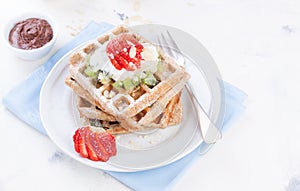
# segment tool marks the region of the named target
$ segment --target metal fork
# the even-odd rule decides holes
[[[212,144],[216,142],[217,140],[221,139],[222,135],[220,131],[212,121],[209,117],[209,116],[204,110],[200,102],[195,95],[191,85],[188,81],[186,87],[187,92],[191,98],[192,102],[195,106],[196,111],[198,118],[201,117],[199,121],[200,132],[204,142],[208,144]],[[168,54],[180,65],[184,67],[185,65],[185,59],[178,46],[174,39],[171,35],[169,31],[166,31],[166,35],[162,33],[161,34],[158,38],[158,42],[160,47]],[[207,127],[206,129],[204,128]]]

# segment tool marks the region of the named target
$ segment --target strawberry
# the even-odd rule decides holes
[[[88,155],[88,158],[94,161],[98,161],[99,160],[96,153],[94,149],[96,148],[94,147],[93,147],[91,143],[92,141],[91,142],[92,135],[93,135],[95,134],[91,132],[90,128],[85,129],[87,130],[87,133],[85,135],[86,140],[85,144]]]
[[[85,134],[86,134],[85,128],[81,128],[79,129],[78,142],[79,152],[82,157],[86,158],[88,157],[88,153],[87,151],[85,142],[86,142]]]
[[[142,59],[141,53],[143,50],[143,45],[138,42],[139,41],[135,39],[133,35],[126,33],[119,35],[110,41],[107,46],[106,49],[107,54],[110,60],[113,65],[117,70],[121,70],[123,68],[130,71],[134,70],[134,68],[130,63],[134,64],[137,68],[138,67],[140,66],[140,62]],[[135,55],[130,55],[130,52],[132,48],[134,48],[133,53],[134,51]]]
[[[116,146],[115,139],[113,135],[106,132],[99,132],[94,130],[90,127],[89,126],[85,126],[80,128],[76,130],[73,136],[73,139],[75,151],[79,153],[82,157],[87,158],[94,161],[101,161],[106,162],[111,156],[115,156],[116,154]]]
[[[121,70],[123,68],[122,65],[119,64],[115,59],[111,59],[111,62],[113,65],[117,70]]]
[[[79,145],[79,130],[78,128],[75,132],[75,134],[73,136],[74,147],[76,152],[80,152]]]
[[[97,156],[98,156],[100,160],[104,162],[108,160],[110,155],[106,150],[105,146],[103,144],[103,142],[102,142],[100,137],[98,136],[96,137],[95,138],[95,144],[96,142],[98,146],[99,146],[97,150]]]
[[[116,155],[116,147],[114,139],[115,139],[114,136],[108,133],[103,134],[105,133],[102,134],[98,137],[101,142],[107,153],[113,156]]]
[[[120,55],[116,55],[115,58],[115,59],[118,63],[118,64],[122,66],[122,68],[125,68],[127,70],[132,70],[129,65],[128,60],[127,60],[119,54]]]

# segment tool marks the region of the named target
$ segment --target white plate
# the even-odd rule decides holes
[[[145,170],[167,165],[187,155],[202,143],[200,132],[197,128],[199,122],[197,116],[194,111],[194,107],[190,99],[185,91],[183,91],[182,100],[184,108],[183,120],[180,125],[156,131],[147,135],[143,134],[120,135],[116,137],[117,143],[117,155],[113,157],[106,163],[100,162],[95,162],[81,157],[74,149],[72,137],[75,131],[80,125],[74,104],[76,97],[70,88],[65,85],[64,81],[68,74],[68,61],[70,54],[78,48],[76,48],[64,56],[53,68],[46,79],[42,87],[40,98],[40,110],[42,122],[49,136],[55,144],[71,157],[89,166],[105,170],[124,172]],[[156,42],[156,36],[162,32],[168,30],[175,38],[180,48],[186,56],[187,62],[187,70],[191,75],[190,81],[199,99],[214,121],[218,124],[222,123],[222,111],[223,107],[222,102],[221,86],[219,82],[220,76],[216,66],[209,54],[201,44],[188,34],[175,28],[159,25],[141,25],[132,27],[132,29],[151,41]]]

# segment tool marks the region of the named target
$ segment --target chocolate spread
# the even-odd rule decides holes
[[[53,32],[52,28],[48,22],[46,20],[37,18],[30,18],[23,21],[16,23],[15,25],[10,32],[9,37],[9,41],[11,45],[17,48],[28,50],[33,49],[39,48],[43,46],[53,38]]]

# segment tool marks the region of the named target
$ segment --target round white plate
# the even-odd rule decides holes
[[[158,130],[148,134],[142,134],[120,135],[116,136],[117,144],[117,155],[110,158],[108,162],[95,162],[80,156],[74,149],[72,137],[76,129],[80,126],[76,112],[76,108],[74,99],[76,97],[70,88],[65,85],[64,81],[68,74],[68,61],[70,54],[79,48],[79,46],[64,56],[53,68],[46,79],[41,89],[40,102],[40,110],[42,122],[49,136],[58,147],[68,155],[86,165],[96,168],[113,171],[126,172],[145,170],[160,167],[171,163],[187,155],[203,142],[198,128],[199,120],[194,110],[194,106],[185,90],[182,95],[183,111],[183,120],[180,125]],[[160,25],[138,25],[130,28],[153,42],[157,41],[156,37],[162,32],[169,31],[175,39],[186,58],[187,62],[187,70],[191,75],[190,82],[196,92],[194,92],[207,112],[219,127],[222,122],[222,101],[222,87],[220,84],[220,76],[217,67],[207,51],[198,41],[188,34],[182,31],[172,27]]]

